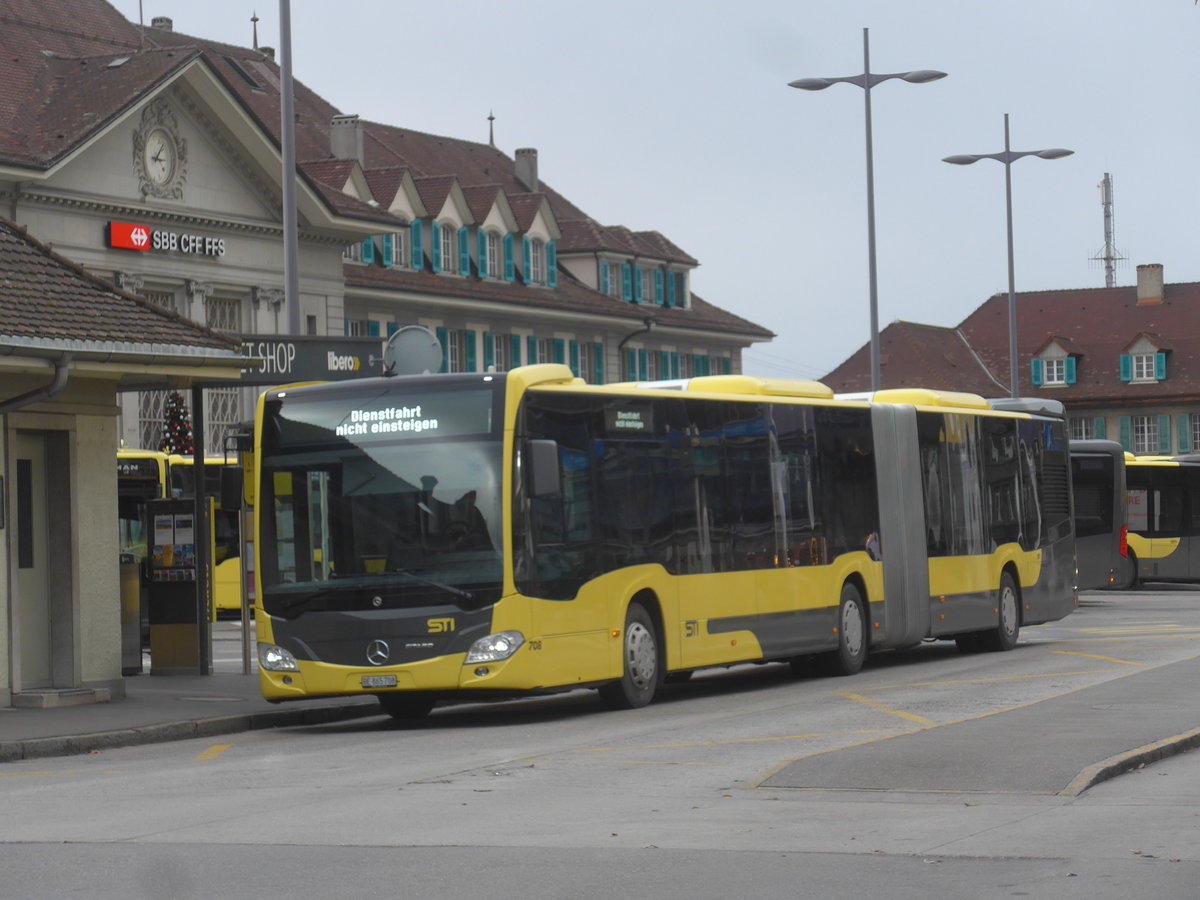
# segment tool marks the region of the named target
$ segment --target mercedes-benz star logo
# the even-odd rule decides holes
[[[369,662],[373,665],[379,666],[384,664],[388,661],[390,654],[390,649],[388,644],[382,640],[374,640],[367,646],[366,655]]]

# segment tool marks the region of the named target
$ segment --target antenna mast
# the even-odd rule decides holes
[[[1105,243],[1101,255],[1091,257],[1097,261],[1103,261],[1105,270],[1105,286],[1110,288],[1115,286],[1115,263],[1126,259],[1116,248],[1114,240],[1113,213],[1113,194],[1112,177],[1110,173],[1105,173],[1099,186],[1104,217],[1104,227]]]

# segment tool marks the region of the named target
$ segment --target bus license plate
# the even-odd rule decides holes
[[[397,679],[396,675],[364,675],[361,679],[361,686],[364,688],[372,688],[393,687],[397,686]]]

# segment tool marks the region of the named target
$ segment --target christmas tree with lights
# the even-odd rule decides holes
[[[169,453],[190,454],[194,453],[190,415],[190,410],[186,407],[183,395],[177,391],[173,391],[167,397],[165,407],[164,435],[160,443],[159,450]]]

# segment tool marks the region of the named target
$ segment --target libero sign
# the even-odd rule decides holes
[[[148,252],[175,252],[194,255],[219,257],[225,255],[225,243],[224,238],[200,235],[157,228],[141,223],[110,221],[108,225],[109,247]]]

